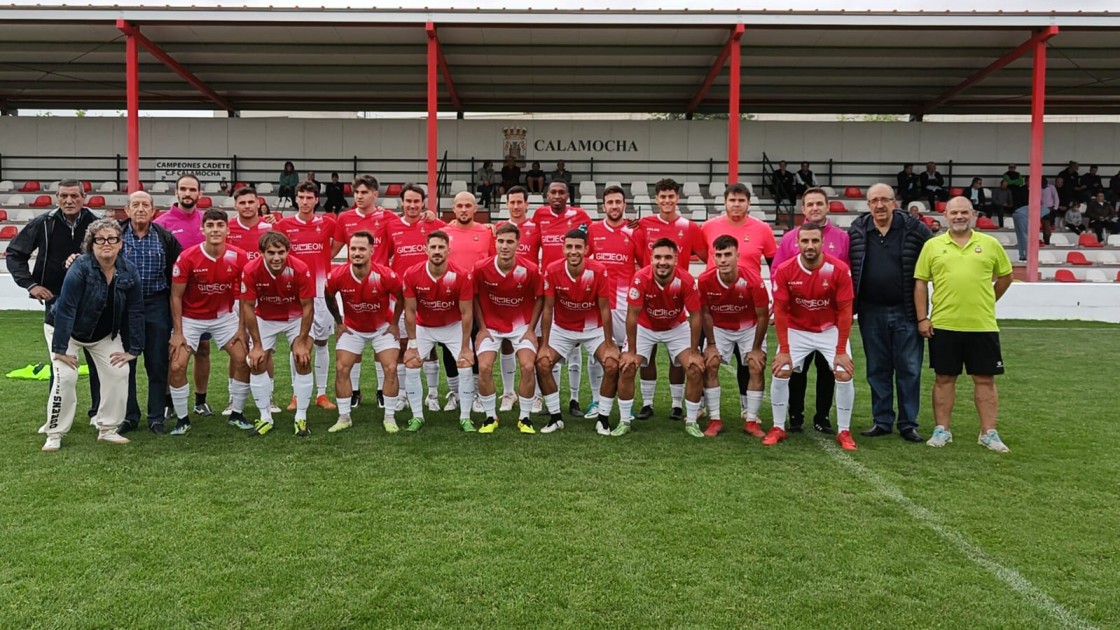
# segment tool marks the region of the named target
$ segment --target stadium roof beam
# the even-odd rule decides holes
[[[725,44],[697,92],[686,108],[685,113],[690,116],[696,111],[730,56],[733,48],[740,47],[743,34],[745,29],[743,24],[737,24],[733,28]]]
[[[929,113],[947,102],[957,95],[983,80],[1029,52],[1033,51],[1038,44],[1044,45],[1046,41],[1058,34],[1060,28],[1054,24],[1045,29],[1038,31],[1029,39],[987,66],[972,75],[956,86],[947,90],[937,97],[924,105],[913,114],[919,117]]]
[[[456,87],[453,81],[447,61],[434,24],[435,23],[429,22],[425,24],[425,29],[430,42],[434,42],[438,67],[447,89],[453,106],[457,113],[459,118],[463,117],[464,109]]]

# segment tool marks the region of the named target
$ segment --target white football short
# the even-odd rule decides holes
[[[463,331],[461,322],[454,322],[445,326],[435,327],[416,326],[416,338],[418,345],[418,351],[422,359],[428,359],[437,344],[443,344],[457,360],[462,349],[462,337]]]
[[[833,370],[836,368],[835,363],[836,350],[839,334],[838,328],[833,327],[824,331],[818,332],[803,331],[790,328],[788,334],[792,367],[794,371],[800,372],[804,364],[805,359],[814,351],[820,352],[826,359]],[[845,348],[845,354],[851,355],[850,341]]]
[[[641,357],[643,366],[648,365],[650,356],[655,346],[660,343],[664,344],[669,352],[671,364],[675,366],[679,365],[679,356],[685,351],[692,348],[690,324],[686,321],[669,330],[663,331],[655,331],[638,324],[637,329],[635,352]]]
[[[728,364],[732,362],[735,349],[738,348],[740,357],[745,361],[748,352],[752,350],[754,346],[756,327],[752,326],[739,331],[734,331],[717,327],[713,327],[716,348],[720,355],[722,364]],[[762,349],[765,351],[765,344]]]
[[[580,345],[593,357],[601,345],[605,342],[604,331],[601,326],[587,331],[572,331],[554,325],[551,329],[548,345],[557,352],[561,360],[568,358]]]
[[[399,349],[399,340],[388,333],[389,324],[384,324],[375,331],[371,332],[360,332],[348,328],[346,332],[339,336],[336,342],[336,350],[342,350],[361,356],[367,346],[372,346],[375,355],[390,349]]]
[[[480,355],[487,352],[498,352],[501,346],[502,341],[509,340],[513,346],[515,355],[518,351],[525,349],[535,351],[537,346],[531,341],[522,339],[528,330],[527,324],[513,328],[513,330],[507,333],[503,333],[490,329],[490,336],[477,345],[476,352]]]
[[[219,348],[225,348],[237,335],[239,328],[239,318],[236,310],[228,313],[220,314],[216,319],[193,319],[186,316],[182,317],[183,325],[183,335],[188,345],[193,352],[198,350],[199,342],[203,335],[209,333]]]
[[[295,338],[299,335],[302,319],[299,317],[284,321],[265,320],[258,318],[257,322],[263,350],[268,351],[273,351],[275,347],[279,335],[283,334],[290,345]]]

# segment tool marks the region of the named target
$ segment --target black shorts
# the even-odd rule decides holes
[[[937,375],[961,375],[963,366],[970,375],[990,376],[1004,374],[1004,369],[998,332],[966,332],[938,329],[934,329],[934,334],[929,341],[930,366]]]

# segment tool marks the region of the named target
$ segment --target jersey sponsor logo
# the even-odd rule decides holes
[[[324,251],[324,245],[320,242],[316,242],[314,243],[293,243],[291,246],[291,252],[295,254],[318,253]]]
[[[293,296],[276,296],[267,295],[263,296],[258,296],[258,302],[262,303],[279,304],[277,305],[294,303],[295,299]]]
[[[499,296],[492,294],[488,296],[492,303],[498,306],[514,307],[519,306],[524,302],[524,297],[522,296],[511,297]]]
[[[711,305],[709,309],[712,313],[739,313],[747,310],[747,306],[743,304],[720,304],[716,305]]]
[[[398,246],[395,252],[399,255],[417,254],[426,252],[426,245],[407,245],[405,246]]]
[[[554,235],[544,234],[541,240],[542,244],[557,245],[563,243],[563,236],[558,234]]]
[[[197,290],[203,294],[212,295],[219,295],[231,291],[233,287],[233,283],[211,283],[207,284],[202,284],[196,285]]]
[[[375,303],[357,302],[349,304],[353,311],[361,313],[374,312],[381,310],[381,306],[380,303]]]
[[[673,318],[681,313],[681,308],[675,308],[673,309],[648,309],[647,311],[650,316],[657,319],[666,318]]]
[[[457,303],[452,301],[432,300],[419,300],[418,303],[426,309],[440,311],[444,311],[449,310],[456,306]]]
[[[595,307],[597,303],[590,301],[580,302],[576,302],[561,298],[559,301],[564,307],[570,310],[576,311],[589,310]]]
[[[797,304],[809,310],[817,310],[829,307],[831,302],[831,299],[812,299],[796,297],[794,301]]]
[[[612,252],[598,251],[594,255],[594,259],[601,262],[620,263],[624,263],[629,262],[629,256],[626,254]]]

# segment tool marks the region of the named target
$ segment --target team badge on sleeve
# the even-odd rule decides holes
[[[640,298],[641,294],[637,287],[631,287],[629,294],[629,299],[636,300]]]

